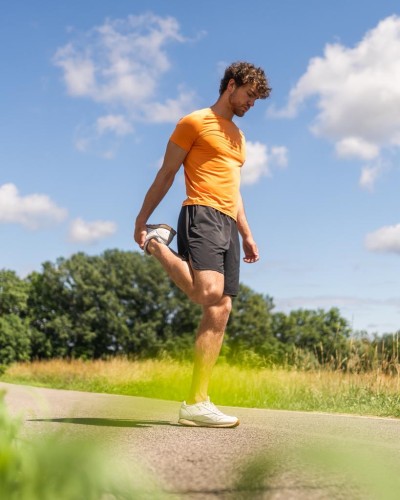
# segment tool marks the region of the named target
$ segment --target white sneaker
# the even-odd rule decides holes
[[[180,425],[206,427],[218,427],[223,428],[239,426],[239,421],[237,417],[230,416],[226,415],[216,408],[215,406],[208,397],[206,401],[187,406],[186,402],[182,403],[179,414],[179,421]]]
[[[148,244],[151,239],[155,239],[159,242],[168,246],[171,242],[176,234],[176,231],[166,224],[149,224],[146,225],[147,233],[143,249],[149,256],[150,254],[147,249]]]

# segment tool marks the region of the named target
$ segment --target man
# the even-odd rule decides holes
[[[162,166],[148,191],[136,220],[134,238],[141,248],[159,261],[171,279],[194,302],[202,306],[203,313],[195,341],[195,355],[192,382],[189,396],[180,408],[179,423],[183,425],[214,427],[236,427],[239,423],[237,418],[223,414],[211,402],[208,396],[208,387],[212,370],[218,358],[232,305],[232,298],[237,295],[239,287],[240,248],[238,232],[241,236],[245,263],[253,263],[259,260],[258,250],[247,221],[239,189],[241,168],[245,160],[245,140],[242,133],[232,120],[234,116],[242,117],[254,104],[257,99],[266,99],[271,91],[264,70],[244,61],[233,64],[226,69],[220,85],[220,96],[212,107],[193,112],[180,120],[171,136],[167,146]],[[167,247],[176,233],[167,224],[147,225],[148,219],[170,188],[178,171],[183,163],[187,197],[183,203],[178,222],[178,255]]]

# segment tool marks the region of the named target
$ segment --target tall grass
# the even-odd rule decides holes
[[[303,371],[295,369],[273,368],[253,368],[242,366],[232,366],[220,361],[215,368],[210,389],[210,396],[218,404],[225,405],[292,410],[334,412],[381,416],[400,417],[400,373],[390,375],[379,368],[363,373],[353,373],[323,369]],[[167,360],[153,360],[131,361],[125,359],[115,358],[108,361],[70,361],[54,360],[43,362],[22,363],[11,366],[1,378],[3,381],[85,391],[149,397],[179,401],[185,399],[190,383],[192,367],[190,363]]]

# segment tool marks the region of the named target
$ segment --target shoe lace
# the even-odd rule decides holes
[[[202,404],[215,413],[219,415],[223,415],[223,413],[209,400],[208,400]]]

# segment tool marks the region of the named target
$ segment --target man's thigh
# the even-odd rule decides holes
[[[194,278],[194,286],[198,291],[211,292],[222,297],[224,289],[224,285],[225,281],[223,274],[219,272],[210,270],[197,270],[192,267],[192,270]]]

